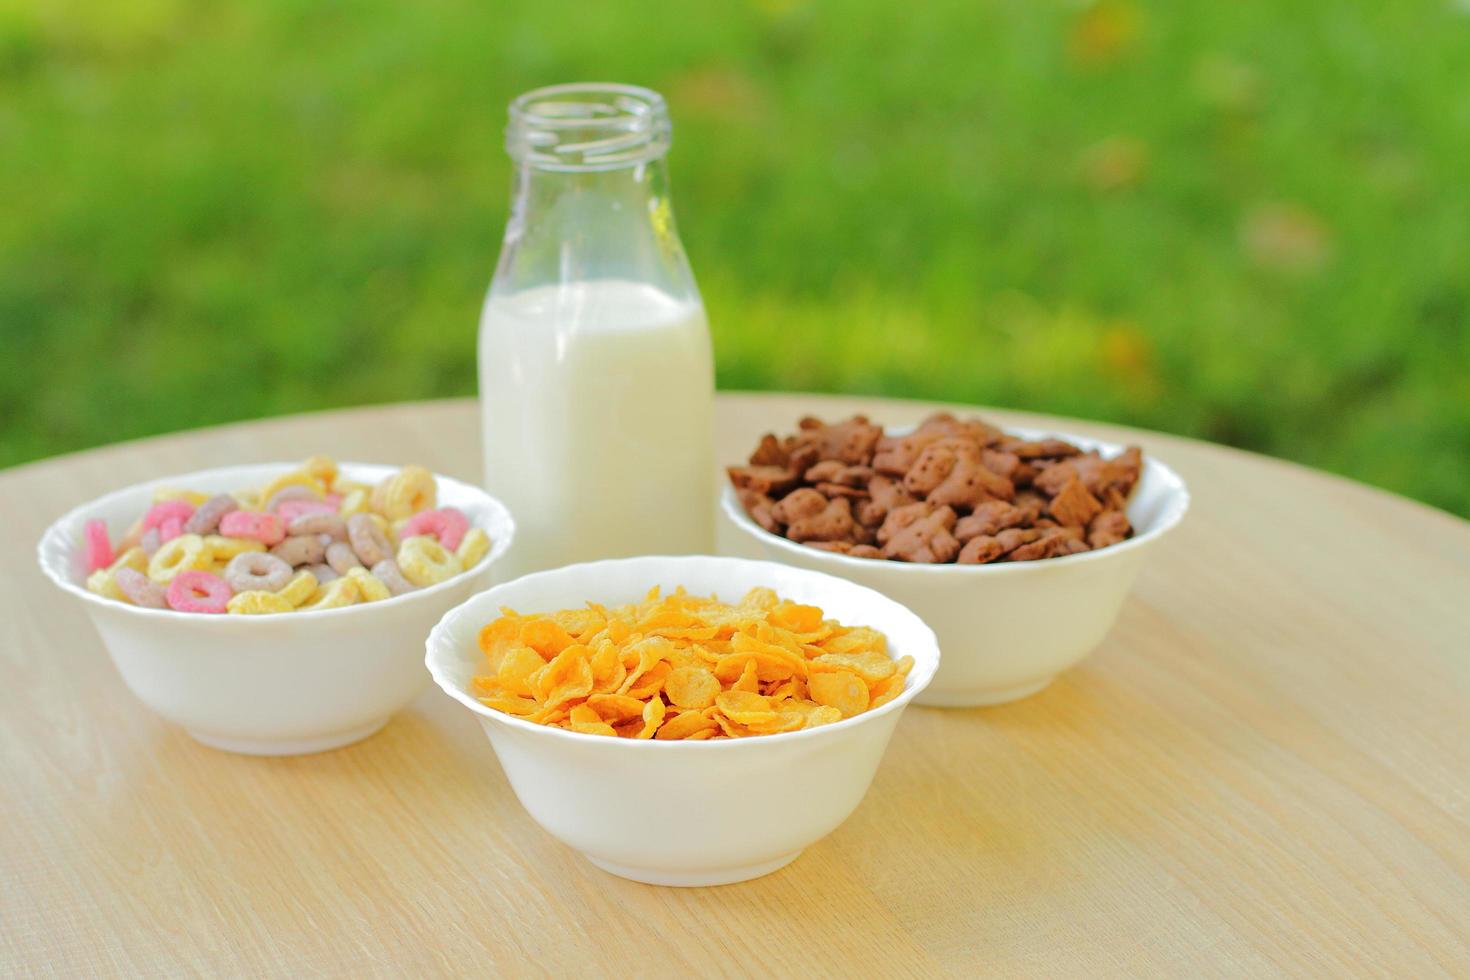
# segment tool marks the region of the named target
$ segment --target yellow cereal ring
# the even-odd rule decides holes
[[[162,487],[155,490],[153,496],[154,503],[176,500],[182,500],[197,508],[208,500],[211,495],[200,492],[174,488]]]
[[[123,602],[131,602],[117,585],[111,569],[99,569],[87,577],[86,588],[97,595]]]
[[[399,520],[409,517],[422,510],[432,508],[437,504],[437,486],[432,473],[421,466],[409,465],[377,484],[372,491],[370,502],[373,510],[392,520]]]
[[[206,547],[210,550],[213,561],[227,562],[242,553],[266,551],[266,546],[261,542],[253,539],[229,537],[218,535],[208,535],[203,538]]]
[[[226,609],[228,613],[246,615],[287,613],[293,611],[294,606],[279,594],[260,590],[249,590],[235,594],[229,599]]]
[[[365,568],[359,566],[349,569],[347,577],[353,579],[358,585],[363,601],[372,602],[384,600],[392,597],[392,593],[380,579]]]
[[[337,464],[332,458],[321,454],[310,456],[304,463],[301,469],[314,478],[325,488],[329,490],[333,489],[339,472]]]
[[[324,497],[326,492],[325,488],[319,480],[303,469],[298,469],[279,476],[262,487],[259,492],[259,500],[263,502],[269,502],[275,493],[289,486],[303,486],[318,498]]]
[[[457,556],[445,549],[432,537],[424,535],[411,537],[405,540],[398,549],[397,562],[405,577],[414,585],[421,588],[446,580],[462,571],[462,566]]]
[[[367,493],[371,493],[371,487],[360,482],[343,478],[339,474],[338,478],[333,481],[332,487],[333,491],[344,496],[358,490],[362,490]]]
[[[298,608],[303,611],[321,610],[349,606],[358,602],[361,597],[360,587],[352,578],[343,577],[334,580],[316,589],[308,602]]]
[[[257,511],[261,509],[262,501],[257,491],[251,490],[230,491],[230,495],[234,498],[243,510]]]
[[[198,534],[181,534],[162,545],[155,553],[149,563],[147,573],[155,582],[168,585],[176,575],[185,570],[208,570],[213,562],[212,550]]]
[[[491,548],[491,540],[486,532],[481,528],[473,528],[466,533],[459,546],[456,553],[463,569],[468,569],[478,564]]]
[[[370,512],[370,491],[365,488],[357,488],[349,491],[345,494],[339,508],[339,514],[345,518],[357,514]]]
[[[310,571],[302,570],[297,573],[275,594],[285,599],[294,607],[298,607],[311,600],[319,585],[318,580]]]
[[[107,570],[110,573],[115,573],[118,569],[126,567],[137,571],[146,573],[148,566],[148,557],[146,552],[142,547],[134,546],[121,553]]]

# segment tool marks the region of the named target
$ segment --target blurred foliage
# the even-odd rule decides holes
[[[153,432],[346,404],[472,394],[476,319],[504,222],[509,176],[500,138],[505,102],[520,90],[561,80],[614,79],[650,85],[669,95],[677,122],[672,167],[682,232],[712,314],[721,384],[943,398],[1110,419],[1218,440],[1342,472],[1470,516],[1470,5],[1440,0],[1297,0],[1281,3],[971,0],[915,4],[771,0],[692,7],[667,0],[595,5],[367,0],[0,2],[0,465]]]

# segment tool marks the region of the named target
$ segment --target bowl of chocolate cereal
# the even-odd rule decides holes
[[[842,576],[879,591],[916,611],[936,632],[945,656],[932,684],[915,700],[922,705],[959,707],[1000,704],[1035,694],[1094,649],[1113,626],[1148,551],[1181,520],[1190,505],[1187,487],[1175,471],[1137,448],[1074,435],[999,428],[979,419],[939,413],[910,428],[887,429],[861,415],[833,425],[804,417],[790,436],[765,435],[745,465],[729,466],[730,483],[722,494],[722,512],[755,552],[772,559]]]

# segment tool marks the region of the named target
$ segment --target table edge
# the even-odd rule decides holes
[[[836,405],[858,401],[908,407],[921,406],[939,410],[1001,414],[1022,419],[1028,424],[1042,429],[1060,422],[1063,432],[1074,423],[1085,427],[1105,428],[1124,438],[1157,439],[1182,443],[1199,450],[1239,456],[1248,461],[1286,468],[1311,478],[1322,479],[1388,504],[1406,506],[1456,532],[1470,535],[1470,521],[1436,506],[1351,477],[1312,467],[1289,459],[1175,433],[1141,428],[1103,419],[1087,419],[997,406],[948,401],[836,392],[802,392],[735,389],[720,389],[716,394],[720,399],[752,400],[783,398],[802,398]],[[37,470],[63,466],[92,455],[131,451],[146,443],[162,443],[248,427],[290,424],[293,420],[396,410],[445,410],[475,402],[474,395],[408,401],[360,404],[232,421],[134,438],[67,452],[0,469],[0,486],[21,483]]]

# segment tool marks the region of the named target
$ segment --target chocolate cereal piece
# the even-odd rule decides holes
[[[1102,505],[1083,485],[1080,479],[1074,477],[1051,501],[1048,510],[1060,525],[1081,528],[1086,527],[1090,521],[1102,511]]]
[[[871,423],[863,416],[855,416],[845,422],[834,425],[827,425],[816,419],[808,417],[800,420],[799,425],[803,432],[798,438],[800,442],[816,449],[819,460],[837,460],[846,464],[866,464],[871,460],[874,448],[883,435],[881,428]]]
[[[993,536],[1006,529],[1027,523],[1029,519],[1027,512],[1004,500],[990,500],[982,503],[970,514],[960,519],[955,526],[954,533],[957,539],[964,543],[975,537],[982,536]]]
[[[982,536],[971,539],[958,554],[957,561],[962,564],[979,563],[989,563],[999,560],[1023,545],[1038,540],[1044,532],[1033,528],[1011,528],[992,536]]]
[[[731,467],[726,470],[736,488],[773,496],[782,496],[800,484],[800,475],[783,467],[764,465],[759,466]]]
[[[1019,561],[1036,560],[1067,555],[1089,550],[1078,530],[1066,526],[1043,530],[1036,540],[1018,547],[1004,556],[1003,561]]]
[[[885,475],[877,474],[868,485],[870,499],[860,506],[859,517],[862,524],[869,526],[881,525],[889,513],[894,509],[916,502],[916,498],[905,489],[901,482]]]
[[[883,549],[884,557],[908,562],[925,563],[942,563],[954,561],[960,550],[960,545],[950,532],[956,521],[956,515],[952,507],[942,506],[914,519],[890,535]]]
[[[807,482],[815,484],[831,483],[853,488],[864,488],[873,479],[874,471],[870,466],[845,464],[842,460],[831,459],[821,461],[806,470],[803,477]]]
[[[1132,535],[1132,526],[1126,514],[1120,510],[1109,510],[1098,515],[1092,520],[1087,533],[1087,542],[1094,549],[1101,548],[1121,542]]]
[[[800,517],[790,523],[786,536],[793,541],[801,542],[812,541],[837,541],[849,538],[855,524],[851,511],[851,501],[841,497],[829,501],[823,497],[824,508],[819,512]]]

